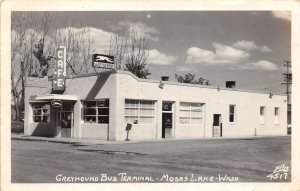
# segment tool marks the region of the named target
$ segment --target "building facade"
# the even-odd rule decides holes
[[[124,141],[127,136],[126,125],[133,124],[129,134],[129,139],[133,140],[174,138],[198,138],[221,137],[235,137],[269,135],[286,135],[287,129],[287,111],[286,96],[269,94],[260,92],[241,91],[234,88],[220,88],[163,81],[139,79],[129,72],[114,70],[66,79],[66,90],[60,94],[52,94],[52,82],[45,79],[34,79],[38,81],[43,81],[43,83],[27,84],[25,92],[25,118],[24,133],[28,135],[39,136],[101,139],[113,141]]]

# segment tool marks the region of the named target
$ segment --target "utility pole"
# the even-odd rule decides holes
[[[284,60],[284,67],[286,67],[286,73],[283,73],[284,79],[282,84],[285,85],[286,85],[287,104],[287,121],[289,126],[291,123],[291,92],[292,79],[291,66],[291,62],[287,60]]]

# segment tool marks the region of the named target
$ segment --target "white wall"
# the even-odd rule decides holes
[[[99,75],[102,77],[109,76],[103,83],[96,83],[98,76],[90,76],[81,78],[67,79],[67,87],[64,94],[69,95],[74,95],[78,96],[80,100],[77,100],[74,106],[74,117],[73,138],[87,138],[102,139],[107,140],[109,135],[109,140],[115,140],[115,128],[109,128],[112,127],[116,127],[115,117],[117,108],[116,103],[116,75],[107,73]],[[25,92],[25,120],[24,127],[25,135],[32,135],[38,126],[47,134],[55,136],[55,133],[47,133],[47,132],[51,130],[56,131],[55,116],[55,108],[51,107],[51,115],[53,114],[50,119],[52,121],[49,123],[32,123],[32,109],[29,103],[30,96],[49,94],[51,91],[51,84],[50,80],[46,87],[26,87]],[[85,98],[89,96],[91,100],[102,99],[109,99],[110,104],[109,115],[109,124],[94,124],[84,123],[82,116],[82,105],[81,101],[87,99]],[[100,90],[95,92],[99,87],[98,85],[102,86]]]
[[[175,122],[173,129],[175,138],[191,138],[212,137],[212,132],[213,114],[222,114],[223,137],[254,136],[256,130],[256,135],[286,135],[286,96],[273,95],[270,99],[269,94],[238,91],[231,89],[222,89],[202,87],[197,87],[194,85],[177,84],[170,82],[165,82],[163,89],[159,88],[159,83],[154,81],[148,81],[136,79],[127,73],[118,73],[117,80],[117,107],[119,108],[116,117],[117,132],[116,135],[116,140],[124,140],[126,136],[124,117],[124,111],[125,99],[156,100],[156,124],[151,126],[147,125],[134,125],[130,135],[132,139],[148,139],[161,138],[161,101],[174,101],[175,110],[174,117]],[[179,123],[179,102],[191,102],[204,103],[204,121],[203,125],[184,125]],[[236,119],[235,123],[229,123],[229,104],[236,105]],[[260,125],[259,121],[260,113],[260,106],[266,106],[266,121],[265,125]],[[275,106],[280,108],[280,124],[275,124],[274,110]]]
[[[164,82],[163,88],[159,88],[159,81],[154,81],[137,79],[131,73],[119,71],[109,75],[99,91],[92,93],[95,99],[109,99],[110,104],[108,125],[96,124],[85,124],[82,119],[82,105],[80,100],[85,100],[85,96],[89,94],[90,89],[94,88],[97,89],[97,84],[95,84],[95,76],[82,79],[79,78],[72,80],[68,90],[65,94],[74,95],[78,95],[80,98],[74,106],[74,138],[94,138],[114,140],[125,140],[127,131],[125,129],[126,125],[124,117],[125,108],[125,99],[155,100],[155,123],[150,125],[145,125],[139,124],[133,125],[129,138],[133,140],[138,139],[160,139],[162,136],[162,101],[170,101],[174,102],[173,124],[172,133],[173,138],[195,138],[212,137],[212,132],[213,114],[222,114],[223,134],[224,137],[240,136],[248,136],[261,135],[285,135],[287,126],[286,117],[286,96],[273,95],[270,99],[269,94],[237,91],[233,90],[220,89],[207,87],[201,87],[193,85],[168,82]],[[204,122],[200,125],[184,125],[179,123],[179,106],[180,102],[189,102],[204,103]],[[27,87],[25,97],[25,134],[30,136],[33,131],[34,126],[30,126],[32,115],[32,110],[28,102],[30,95],[42,95],[47,93],[49,88],[39,88]],[[236,123],[229,123],[229,107],[230,103],[236,105]],[[259,110],[260,106],[266,106],[266,124],[260,125],[259,120],[260,114]],[[279,124],[275,124],[274,111],[275,106],[280,108]],[[80,91],[84,91],[80,97]],[[88,87],[84,86],[88,83]]]
[[[116,74],[110,74],[108,78],[103,85],[98,93],[96,93],[94,100],[101,99],[109,99],[109,124],[96,124],[84,123],[84,122],[81,116],[81,112],[79,116],[79,117],[76,118],[80,120],[76,123],[80,123],[79,134],[79,138],[91,138],[95,139],[112,140],[116,140],[115,136],[115,132],[116,122],[115,118],[118,106],[116,106]],[[79,105],[80,111],[82,111],[82,100],[79,101],[80,107]]]

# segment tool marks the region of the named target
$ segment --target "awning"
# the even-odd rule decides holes
[[[46,100],[66,100],[77,101],[78,99],[79,98],[75,95],[71,95],[55,94],[48,94],[44,95],[39,95],[35,97],[35,100],[41,100],[39,101]]]

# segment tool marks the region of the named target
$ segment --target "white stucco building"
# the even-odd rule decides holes
[[[133,124],[129,134],[129,139],[134,140],[172,138],[198,138],[221,137],[237,137],[263,135],[287,135],[287,109],[286,96],[280,95],[271,95],[267,93],[238,90],[234,88],[224,88],[212,87],[163,81],[139,79],[129,72],[119,71],[108,71],[72,78],[68,78],[66,82],[66,90],[61,94],[51,94],[52,82],[45,79],[35,79],[36,83],[28,84],[26,88],[25,109],[25,134],[37,136],[84,138],[101,139],[113,141],[124,141],[127,135],[126,127],[127,123]],[[53,107],[50,103],[54,100],[61,100],[62,107]]]

